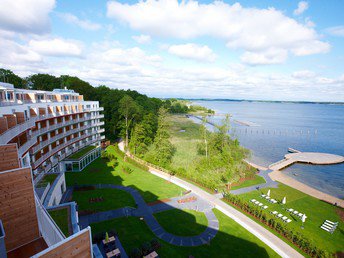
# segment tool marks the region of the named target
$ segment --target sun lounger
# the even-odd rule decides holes
[[[265,205],[264,207],[263,205],[263,209],[267,209],[269,207]]]
[[[283,215],[282,220],[286,221],[288,219],[285,215],[284,217]]]
[[[263,206],[263,203],[259,203],[258,205],[259,207]]]
[[[338,222],[334,222],[327,220],[325,220],[325,224],[326,223],[334,225],[338,225]]]
[[[251,202],[255,202],[257,200],[255,199],[251,199]]]
[[[257,205],[261,202],[258,201],[256,201],[255,204]]]
[[[291,212],[295,211],[293,210],[295,209],[290,208],[286,211]]]
[[[299,213],[298,216],[301,217],[304,215],[301,213]]]
[[[331,232],[331,230],[327,228],[322,225],[321,228],[322,229],[328,232]]]
[[[268,199],[272,199],[268,196],[266,196],[265,199],[270,200]]]
[[[298,215],[299,213],[299,212],[295,210],[293,213],[294,215]]]
[[[276,211],[272,211],[274,212],[271,212],[271,214],[275,215],[279,212]]]
[[[261,197],[265,198],[267,196],[264,194],[262,194]]]
[[[278,214],[277,217],[280,218],[284,216],[282,214]]]
[[[287,219],[286,222],[289,223],[293,220],[290,219]]]

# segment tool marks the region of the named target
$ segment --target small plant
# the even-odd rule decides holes
[[[107,231],[105,234],[105,242],[108,243],[109,241],[109,235]]]

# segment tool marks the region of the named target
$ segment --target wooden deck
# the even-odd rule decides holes
[[[283,160],[277,162],[270,165],[268,169],[275,170],[280,170],[294,163],[305,163],[317,165],[325,165],[336,164],[344,162],[344,158],[343,156],[325,153],[309,152],[296,152],[298,153],[294,153],[286,154]]]

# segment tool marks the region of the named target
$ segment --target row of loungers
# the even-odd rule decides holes
[[[304,214],[295,210],[291,208],[286,210],[291,213],[293,215],[295,215],[301,218],[302,218],[302,217]]]
[[[332,234],[334,232],[338,225],[338,222],[334,222],[327,220],[326,219],[320,228]]]
[[[256,205],[257,205],[263,209],[267,209],[268,207],[269,206],[265,205],[262,203],[254,199],[252,199],[251,202],[255,204]]]
[[[271,214],[276,216],[276,217],[281,219],[282,220],[287,223],[290,223],[292,220],[285,216],[277,211],[273,211],[272,213],[271,211]]]
[[[270,196],[263,194],[262,193],[261,197],[274,204],[276,204],[278,201],[274,199],[271,199]]]

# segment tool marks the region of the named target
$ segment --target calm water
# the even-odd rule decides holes
[[[238,138],[241,144],[252,151],[252,155],[251,160],[256,163],[265,166],[282,159],[287,152],[289,147],[302,151],[321,152],[344,155],[344,105],[277,103],[244,102],[218,101],[196,101],[197,104],[210,108],[221,114],[228,113],[232,114],[232,128],[231,133],[233,137]],[[336,165],[319,166],[300,164],[295,164],[282,171],[290,176],[321,191],[331,194],[340,198],[344,198],[344,163]],[[223,118],[223,116],[212,117],[212,122],[219,123]],[[241,125],[233,120],[249,124],[252,126]]]

